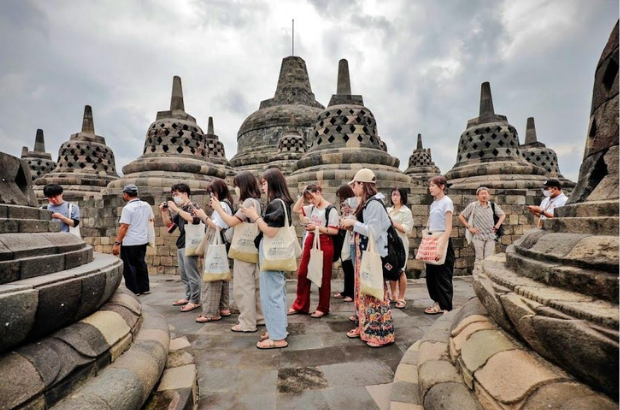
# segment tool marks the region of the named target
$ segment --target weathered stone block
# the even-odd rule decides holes
[[[463,345],[461,350],[463,362],[469,371],[473,373],[486,363],[491,357],[500,352],[517,349],[517,348],[501,331],[495,330],[480,330],[470,336],[468,340]]]

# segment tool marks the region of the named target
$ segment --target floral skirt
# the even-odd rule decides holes
[[[384,283],[384,294],[383,301],[372,296],[364,295],[360,294],[360,270],[362,254],[360,247],[360,234],[355,234],[355,249],[356,253],[355,262],[355,279],[354,298],[360,333],[360,337],[363,341],[381,345],[389,344],[395,342],[395,332],[390,305],[388,297],[387,288]]]

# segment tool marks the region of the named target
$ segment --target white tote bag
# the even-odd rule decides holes
[[[225,244],[222,243],[221,236],[219,230],[213,231],[213,237],[206,249],[204,256],[203,279],[204,282],[222,281],[230,281],[231,276]]]
[[[372,296],[382,301],[384,297],[384,284],[382,263],[381,256],[375,252],[374,245],[374,241],[372,235],[369,235],[368,240],[368,245],[367,250],[363,252],[360,267],[360,291],[362,294]]]
[[[195,256],[199,255],[198,250],[202,240],[205,236],[205,224],[201,222],[196,225],[189,223],[184,224],[185,238],[185,256]]]
[[[468,245],[469,243],[470,245],[473,238],[473,234],[470,232],[469,228],[466,228],[465,235]],[[474,207],[470,216],[468,220],[468,226],[472,226],[474,220],[475,206]]]
[[[301,253],[301,249],[298,242],[294,228],[289,224],[288,215],[284,201],[278,199],[284,208],[285,218],[285,226],[278,229],[277,234],[271,238],[266,235],[263,236],[263,248],[264,256],[261,265],[261,271],[297,271],[297,258]]]
[[[73,227],[69,225],[69,233],[70,233],[76,236],[81,239],[81,235],[80,226],[78,225]],[[69,203],[69,209],[68,213],[70,214],[68,216],[71,220],[72,210],[72,203]]]
[[[323,268],[323,252],[320,247],[320,243],[319,232],[318,227],[315,228],[313,246],[310,251],[310,257],[309,261],[308,266],[307,278],[319,288],[322,286]]]
[[[350,244],[351,236],[351,232],[350,230],[346,230],[345,236],[343,242],[343,246],[341,252],[341,261],[346,261],[351,259],[351,255],[350,251],[351,243]]]

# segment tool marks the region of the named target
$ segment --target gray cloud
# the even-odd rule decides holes
[[[281,59],[290,54],[290,18],[296,21],[296,53],[305,59],[316,98],[325,105],[335,90],[338,59],[349,59],[353,92],[361,94],[377,119],[380,133],[393,155],[399,156],[403,170],[421,132],[441,171],[447,172],[455,162],[458,139],[468,119],[477,116],[480,82],[491,81],[496,111],[505,115],[523,136],[527,116],[535,116],[539,139],[558,152],[561,171],[568,177],[576,180],[585,141],[595,64],[617,18],[617,1],[597,0],[585,3],[574,0],[500,2],[474,1],[396,1],[373,3],[360,0],[343,2],[316,0],[306,2],[228,1],[221,0],[164,2],[155,0],[136,2],[66,2],[53,0],[44,2],[0,1],[0,54],[3,59],[0,70],[0,150],[19,156],[22,144],[32,147],[37,127],[45,130],[47,149],[55,158],[59,146],[80,128],[84,104],[93,105],[97,133],[103,136],[116,155],[118,169],[142,154],[145,132],[158,111],[168,109],[172,75],[182,76],[186,108],[205,129],[208,115],[214,117],[217,134],[225,145],[228,159],[236,153],[236,133],[244,119],[275,92]]]

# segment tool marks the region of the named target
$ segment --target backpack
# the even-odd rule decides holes
[[[347,231],[343,229],[339,229],[337,234],[332,236],[334,252],[332,261],[335,262],[340,259],[341,255],[342,248],[344,244],[344,239]],[[330,204],[325,210],[325,215],[326,223],[325,227],[328,227],[329,221],[329,214],[331,209],[335,209],[335,206]],[[313,206],[311,213],[314,209]]]
[[[396,281],[399,279],[402,269],[406,262],[406,255],[403,242],[391,221],[387,231],[387,249],[388,253],[385,257],[381,257],[382,262],[383,274],[385,280]],[[371,201],[376,200],[382,205],[387,215],[387,210],[383,202],[374,197],[368,200],[364,206],[364,210]]]
[[[499,220],[499,218],[496,214],[495,210],[495,206],[494,202],[490,202],[493,214],[494,227],[496,225]],[[497,240],[503,235],[503,224],[495,231]]]

